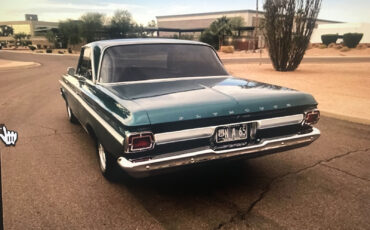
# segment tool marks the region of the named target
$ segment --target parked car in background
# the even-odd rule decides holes
[[[110,179],[121,169],[134,176],[138,177],[190,165],[219,160],[261,156],[307,145],[316,140],[320,135],[320,131],[312,126],[319,120],[320,114],[317,108],[317,103],[311,95],[282,87],[233,77],[228,74],[213,48],[204,43],[171,39],[125,39],[93,42],[82,47],[77,69],[70,68],[60,81],[61,85],[61,93],[66,103],[68,117],[71,122],[79,122],[97,143],[97,150],[100,168],[103,175]]]

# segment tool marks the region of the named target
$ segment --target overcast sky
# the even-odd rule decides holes
[[[39,21],[60,21],[68,18],[77,19],[85,12],[98,12],[103,13],[109,17],[117,9],[126,9],[130,11],[137,22],[145,25],[149,21],[156,18],[154,16],[206,12],[231,10],[256,9],[256,0],[235,0],[231,1],[219,0],[186,0],[180,1],[166,0],[162,1],[148,0],[87,0],[8,0],[2,0],[0,7],[0,21],[24,20],[24,14],[38,14]],[[370,0],[323,0],[322,8],[320,13],[319,18],[323,19],[334,20],[349,22],[370,22]],[[260,0],[260,8],[262,8],[262,0]]]

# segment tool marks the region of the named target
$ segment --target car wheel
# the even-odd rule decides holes
[[[68,104],[66,105],[68,118],[71,123],[77,124],[78,122],[78,120],[73,113],[71,109],[68,105]]]
[[[120,172],[119,167],[117,163],[117,159],[107,152],[103,146],[99,141],[97,144],[97,149],[99,165],[101,172],[105,178],[106,178],[111,181],[117,181],[119,177]]]

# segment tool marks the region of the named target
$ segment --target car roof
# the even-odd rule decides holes
[[[92,47],[98,47],[102,49],[107,47],[123,45],[140,44],[188,44],[201,45],[205,45],[209,46],[210,45],[201,42],[195,41],[186,40],[174,39],[154,38],[133,38],[129,39],[118,39],[108,40],[96,41],[85,45],[85,46]]]

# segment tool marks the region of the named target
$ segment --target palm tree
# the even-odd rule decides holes
[[[222,46],[224,39],[225,36],[228,36],[233,35],[233,29],[234,29],[230,19],[225,16],[222,16],[224,17],[219,18],[211,24],[210,28],[210,32],[211,30],[213,34],[218,36],[219,44],[219,48]]]
[[[225,36],[235,36],[232,31],[235,31],[244,25],[244,19],[240,17],[228,18],[226,16],[222,16],[224,17],[219,18],[211,24],[209,28],[203,32],[200,39],[202,41],[212,45],[216,48],[220,48],[222,45],[224,41]]]

